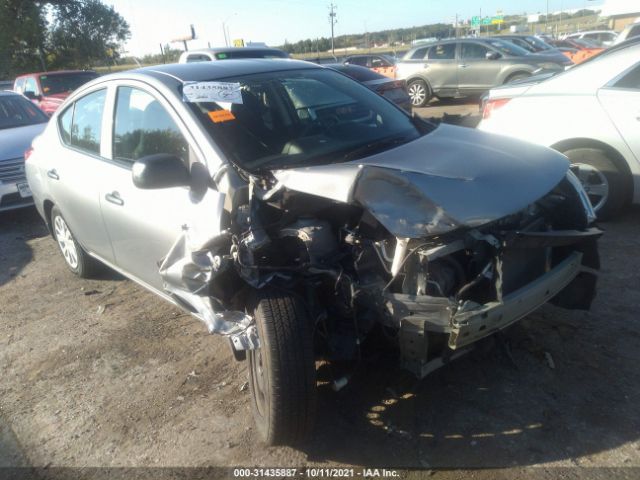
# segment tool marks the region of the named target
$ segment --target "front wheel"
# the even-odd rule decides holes
[[[407,91],[411,101],[412,106],[417,108],[425,106],[431,98],[431,93],[425,81],[421,80],[413,80],[408,83]]]
[[[312,334],[313,328],[302,302],[293,295],[275,290],[256,291],[253,311],[260,341],[260,348],[248,351],[249,371],[249,383],[251,388],[253,416],[261,438],[267,445],[294,445],[302,442],[312,429],[315,416],[316,400],[316,376]]]

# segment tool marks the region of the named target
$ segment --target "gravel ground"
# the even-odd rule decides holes
[[[34,209],[0,214],[0,466],[73,467],[295,466],[312,465],[378,466],[434,469],[434,478],[512,478],[520,476],[546,478],[637,478],[640,473],[640,328],[637,253],[640,246],[640,209],[634,208],[608,224],[601,245],[602,269],[597,298],[590,312],[569,312],[547,305],[504,333],[420,382],[395,367],[393,355],[387,352],[365,362],[346,388],[337,393],[321,386],[318,423],[312,439],[302,449],[267,448],[258,443],[251,419],[246,364],[235,362],[224,339],[208,335],[204,327],[196,320],[160,300],[137,285],[107,270],[97,280],[79,280],[69,273]]]

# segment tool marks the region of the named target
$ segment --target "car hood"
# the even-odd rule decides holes
[[[463,127],[441,125],[431,133],[411,142],[366,158],[345,163],[274,171],[274,175],[281,185],[291,190],[319,196],[341,202],[356,204],[366,209],[396,237],[417,238],[444,233],[460,227],[476,227],[520,211],[552,190],[563,178],[570,166],[566,157],[550,149],[510,138]]]
[[[561,52],[559,50],[554,52],[544,52],[532,53],[527,56],[528,59],[533,60],[539,63],[546,63],[550,62],[559,64],[564,65],[571,65],[573,62]]]
[[[38,124],[6,129],[0,129],[0,161],[11,159],[22,158],[25,152],[31,145],[33,139],[43,131],[47,123]]]

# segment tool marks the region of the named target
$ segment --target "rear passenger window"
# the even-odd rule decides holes
[[[59,129],[62,139],[65,144],[70,145],[71,143],[71,128],[72,124],[73,116],[74,105],[70,105],[59,117]]]
[[[419,48],[412,54],[411,59],[419,59],[417,60],[423,59],[427,56],[426,55],[428,48]]]
[[[640,64],[639,64],[615,83],[614,87],[617,88],[627,89],[640,90]]]
[[[118,87],[113,137],[113,154],[115,159],[132,163],[136,160],[148,155],[163,153],[176,155],[186,161],[189,157],[189,148],[188,143],[167,111],[153,96],[141,90],[129,87]]]
[[[89,94],[77,100],[72,108],[70,107],[63,115],[60,120],[60,128],[63,140],[72,146],[84,151],[98,155],[100,154],[101,127],[106,95],[106,90],[104,89]],[[69,119],[70,112],[73,112],[71,122]],[[68,135],[67,140],[65,140],[65,135]]]
[[[429,49],[428,56],[429,60],[451,60],[455,58],[455,51],[456,43],[450,43],[448,44],[434,45]]]
[[[189,55],[187,58],[187,63],[200,62],[204,61],[208,61],[212,60],[207,56],[202,54],[192,54],[194,55]]]
[[[22,93],[24,92],[24,88],[25,80],[26,79],[22,78],[15,81],[14,91],[19,92],[17,93]]]
[[[366,68],[367,64],[367,58],[365,57],[353,57],[349,59],[347,63],[354,65],[365,66]]]

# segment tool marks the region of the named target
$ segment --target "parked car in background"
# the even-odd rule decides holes
[[[494,38],[508,41],[532,53],[546,52],[547,53],[554,53],[557,49],[545,41],[533,35],[498,35],[491,38]]]
[[[406,80],[413,107],[421,107],[427,104],[432,97],[457,97],[478,96],[492,87],[545,71],[559,71],[570,65],[571,61],[559,52],[547,54],[533,54],[507,41],[494,38],[462,39],[442,41],[412,49],[397,64],[397,78]]]
[[[406,82],[403,80],[395,80],[375,72],[367,68],[356,65],[348,64],[329,64],[324,66],[334,69],[362,83],[366,86],[410,113],[412,110],[411,100],[407,92]]]
[[[628,202],[640,203],[640,36],[610,48],[567,71],[539,83],[524,83],[492,89],[487,100],[479,128],[484,131],[499,133],[553,148],[565,154],[572,163],[599,217],[609,218]]]
[[[380,74],[393,79],[396,79],[396,59],[390,56],[381,54],[377,55],[370,54],[372,55],[353,55],[346,58],[343,63],[346,65],[355,65],[368,68]]]
[[[25,152],[29,149],[34,138],[43,131],[49,119],[40,109],[20,94],[9,91],[0,91],[0,211],[4,211],[28,206],[33,204],[32,195],[27,182],[25,172]]]
[[[561,39],[569,38],[570,39],[585,39],[591,42],[595,45],[599,47],[605,47],[609,46],[613,44],[617,38],[618,34],[611,30],[594,30],[588,31],[578,32],[566,35],[561,37]]]
[[[247,360],[252,409],[259,437],[268,444],[299,444],[312,429],[317,403],[316,360],[357,368],[366,337],[382,330],[400,353],[401,365],[419,378],[463,354],[471,344],[515,322],[547,302],[575,309],[587,309],[595,296],[599,230],[593,226],[593,211],[565,157],[549,149],[474,129],[433,124],[409,115],[347,75],[307,62],[288,60],[239,60],[157,66],[105,76],[77,90],[54,116],[45,132],[36,139],[26,170],[38,211],[51,229],[70,271],[85,277],[100,260],[203,321],[211,333],[226,335],[236,360]],[[341,374],[330,379],[336,386],[345,384]]]
[[[640,36],[640,18],[635,20],[635,22],[628,25],[622,30],[615,40],[614,44],[622,43],[624,41],[635,37]]]
[[[227,60],[232,59],[265,58],[288,58],[291,56],[286,52],[280,49],[265,47],[222,47],[218,48],[211,48],[186,51],[181,54],[179,58],[179,63],[189,63],[207,61]]]
[[[11,90],[13,87],[13,81],[9,80],[0,80],[0,90]]]
[[[553,40],[549,42],[559,49],[572,61],[576,64],[582,63],[585,60],[599,53],[605,49],[603,47],[599,47],[587,40],[583,39],[567,38],[563,40]]]
[[[40,108],[46,115],[51,115],[72,92],[82,85],[100,76],[95,71],[77,71],[60,71],[33,73],[21,75],[16,78],[14,82],[13,90],[24,95]]]

